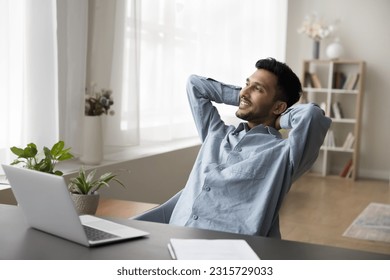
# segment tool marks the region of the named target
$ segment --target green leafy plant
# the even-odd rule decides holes
[[[79,171],[78,176],[70,179],[68,187],[71,193],[88,195],[89,194],[93,194],[98,191],[102,187],[109,187],[109,182],[112,180],[124,187],[123,183],[119,180],[115,178],[117,175],[110,172],[102,175],[97,179],[94,179],[96,173],[96,169],[92,170],[88,175],[82,166]]]
[[[43,150],[43,156],[40,152],[39,154],[36,144],[32,143],[28,144],[25,148],[19,148],[14,146],[9,149],[18,157],[11,163],[11,165],[15,165],[23,163],[25,168],[61,176],[63,175],[63,171],[55,170],[55,167],[58,162],[70,159],[74,157],[70,152],[70,148],[64,149],[65,145],[64,141],[60,141],[55,143],[51,149],[44,147]]]

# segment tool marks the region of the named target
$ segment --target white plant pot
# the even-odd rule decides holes
[[[95,215],[96,211],[98,207],[100,195],[98,193],[89,195],[77,194],[71,193],[71,197],[75,206],[76,212],[80,215],[84,215],[86,214],[91,215]]]
[[[102,124],[102,120],[100,116],[84,116],[83,133],[83,151],[82,155],[80,159],[84,164],[91,165],[97,165],[101,163],[103,159],[103,141]]]

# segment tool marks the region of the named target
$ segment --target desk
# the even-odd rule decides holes
[[[309,259],[345,259],[349,260],[358,259],[390,259],[390,255],[385,255],[319,245],[252,236],[234,234],[175,226],[163,224],[121,219],[112,219],[119,222],[150,232],[148,237],[92,248],[88,248],[28,227],[21,211],[18,207],[9,205],[0,205],[0,259],[31,259],[80,260],[84,259],[91,260],[97,259],[116,260],[158,260],[171,259],[166,246],[170,238],[240,239],[245,239],[261,259],[276,260],[296,259],[300,260]]]

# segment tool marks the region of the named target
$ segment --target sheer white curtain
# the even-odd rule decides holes
[[[116,0],[115,24],[113,25],[113,47],[108,45],[110,40],[100,41],[108,46],[105,51],[95,54],[93,63],[97,64],[108,56],[112,57],[110,87],[114,89],[114,97],[119,101],[120,107],[115,109],[120,111],[112,118],[108,116],[110,123],[107,143],[114,145],[137,144],[139,128],[141,141],[156,141],[177,139],[196,135],[185,92],[185,84],[188,76],[193,73],[209,76],[227,83],[243,85],[247,76],[254,72],[254,64],[258,59],[271,56],[283,61],[285,54],[287,0]],[[234,116],[235,108],[220,107],[226,116]],[[97,1],[96,10],[99,6],[102,14],[104,4]],[[98,32],[103,28],[97,28],[96,36],[105,36]],[[106,6],[106,15],[113,12]],[[100,21],[105,21],[103,16]]]
[[[138,112],[139,108],[138,104],[139,92],[139,42],[138,38],[139,34],[137,27],[138,15],[138,8],[136,1],[130,0],[103,1],[91,0],[89,10],[89,27],[87,77],[87,86],[95,83],[98,89],[104,88],[108,88],[112,89],[114,103],[112,107],[116,114],[108,116],[103,115],[104,121],[104,142],[106,146],[129,146],[139,144],[139,117]]]
[[[243,84],[246,77],[254,71],[254,64],[259,58],[271,56],[284,61],[287,0],[118,0],[114,1],[80,0],[55,1],[49,0],[0,0],[0,99],[3,105],[0,111],[0,161],[5,162],[10,146],[36,142],[39,146],[50,145],[62,138],[76,154],[80,153],[81,127],[84,108],[84,95],[85,83],[96,82],[99,87],[109,87],[113,89],[116,115],[106,117],[106,145],[120,146],[137,144],[140,140],[157,141],[196,136],[185,92],[185,82],[191,73],[209,76],[227,83]],[[229,116],[235,111],[224,108]]]
[[[88,0],[57,0],[57,25],[58,57],[58,93],[59,113],[58,111],[59,138],[64,140],[67,146],[72,148],[72,152],[76,155],[82,154],[82,128],[84,113],[84,99],[86,83],[87,48],[88,28]]]
[[[0,100],[2,100],[2,108],[0,112],[0,160],[6,163],[9,159],[9,147],[16,145],[24,145],[30,142],[36,142],[39,146],[50,145],[58,139],[58,110],[57,87],[57,53],[56,30],[56,2],[49,0],[32,1],[16,0],[0,0],[0,9]]]
[[[139,40],[138,19],[139,7],[135,1],[127,0],[117,0],[115,12],[112,64],[110,79],[110,85],[114,93],[114,100],[116,100],[115,115],[106,117],[105,136],[105,145],[126,146],[139,144],[139,78],[140,44]]]
[[[69,0],[65,1],[41,0],[34,1],[18,0],[0,0],[0,99],[3,105],[0,111],[0,162],[5,163],[10,162],[12,156],[8,149],[12,146],[24,146],[32,141],[40,147],[50,146],[60,139],[64,140],[76,154],[81,152],[79,146],[84,103],[86,60],[88,0]]]

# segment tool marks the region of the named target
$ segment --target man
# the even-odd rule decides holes
[[[204,77],[192,76],[188,80],[187,91],[196,126],[203,143],[187,183],[172,213],[170,223],[176,225],[262,236],[280,237],[278,212],[285,196],[294,181],[311,167],[317,156],[331,122],[316,104],[298,104],[293,106],[299,99],[302,88],[299,79],[287,65],[272,58],[259,60],[256,64],[257,70],[246,81],[246,85],[242,88],[221,83]],[[235,115],[245,121],[236,127],[225,125],[212,102],[239,106]],[[283,139],[279,132],[279,128],[290,129],[288,139]]]

